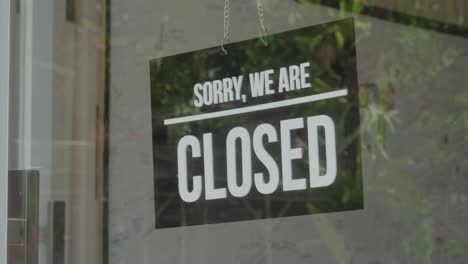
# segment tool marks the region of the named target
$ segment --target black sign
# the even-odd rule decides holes
[[[154,172],[156,228],[165,228],[331,212],[362,209],[363,204],[355,43],[353,18],[269,36],[267,47],[259,38],[226,45],[227,55],[223,54],[218,47],[152,60],[150,64],[153,131]]]

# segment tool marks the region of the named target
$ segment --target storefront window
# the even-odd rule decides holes
[[[41,1],[17,0],[1,13],[10,16],[8,61],[1,65],[9,68],[8,106],[8,136],[0,134],[8,144],[8,178],[8,208],[0,209],[0,215],[7,215],[7,263],[97,263],[370,263],[468,263],[468,150],[468,5],[462,0],[436,1],[392,1],[324,0],[180,1],[156,0]],[[0,53],[8,49],[2,43]]]

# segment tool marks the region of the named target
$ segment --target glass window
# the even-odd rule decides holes
[[[122,0],[17,1],[12,2],[11,15],[9,61],[10,74],[8,137],[0,133],[8,143],[8,209],[2,210],[8,219],[8,263],[116,263],[424,263],[466,263],[468,259],[468,187],[468,75],[468,5],[462,0],[430,1],[287,0],[226,1]],[[256,71],[264,87],[271,73],[271,94],[253,95],[251,91]],[[315,184],[311,178],[334,174],[330,183]],[[235,91],[242,86],[245,97]],[[278,182],[272,181],[277,170]],[[0,53],[8,48],[0,45]]]

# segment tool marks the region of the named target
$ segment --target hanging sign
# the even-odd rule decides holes
[[[222,54],[218,47],[152,60],[150,64],[153,136],[155,205],[156,228],[164,228],[281,217],[362,209],[363,203],[358,104],[355,41],[353,18],[268,36],[268,47],[256,39],[225,45],[227,55]]]

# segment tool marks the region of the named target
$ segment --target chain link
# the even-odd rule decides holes
[[[221,51],[225,54],[227,54],[227,51],[224,47],[224,43],[229,43],[229,37],[230,15],[230,0],[225,0],[224,2],[223,25],[223,38],[221,42]],[[264,10],[262,0],[256,0],[257,4],[258,16],[260,28],[259,35],[260,40],[262,41],[265,46],[269,45],[268,44],[265,40],[264,38],[267,34],[266,25],[265,27]]]

